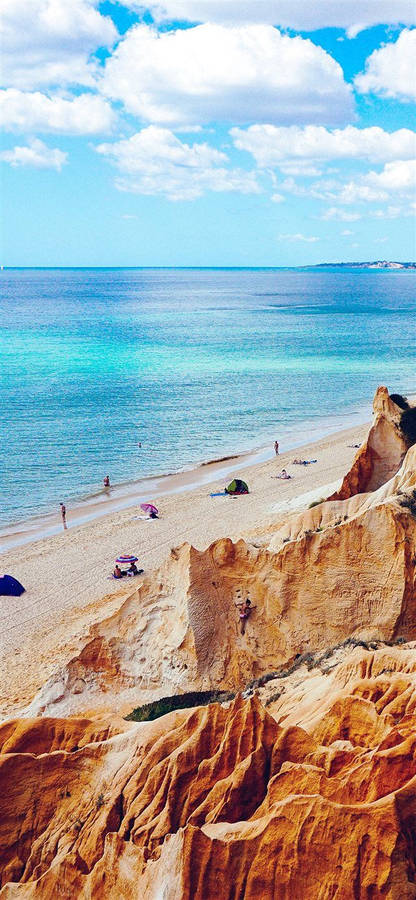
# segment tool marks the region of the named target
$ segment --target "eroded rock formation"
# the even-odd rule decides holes
[[[44,719],[25,723],[9,723],[0,730],[0,812],[3,825],[0,835],[1,897],[138,898],[173,900],[246,900],[332,897],[336,900],[363,897],[409,900],[416,896],[414,830],[416,819],[416,648],[414,643],[371,650],[345,647],[260,689],[261,697],[237,698],[226,708],[219,705],[175,712],[152,723],[118,723]],[[277,684],[282,696],[265,708]]]
[[[400,420],[403,410],[392,401],[386,387],[379,387],[375,395],[373,403],[373,422],[366,440],[357,452],[350,470],[345,476],[341,487],[339,491],[330,496],[330,500],[343,500],[355,495],[376,490],[396,474],[403,460],[409,445],[400,429]]]
[[[186,545],[174,552],[164,566],[124,603],[119,612],[93,629],[91,640],[68,666],[49,680],[29,708],[29,715],[81,715],[97,710],[123,712],[155,698],[191,690],[205,690],[218,687],[239,690],[247,681],[290,661],[297,653],[321,650],[351,635],[372,638],[416,637],[415,561],[416,557],[416,519],[400,505],[400,496],[416,487],[416,446],[409,450],[400,470],[389,482],[371,494],[361,494],[344,501],[329,501],[285,520],[272,537],[268,548],[258,549],[242,540],[235,544],[228,539],[219,540],[203,552]],[[245,633],[241,636],[236,603],[248,596],[255,607]]]
[[[110,617],[95,627],[80,654],[48,681],[27,712],[30,717],[0,724],[0,897],[97,900],[299,900],[416,900],[416,515],[416,445],[407,451],[397,428],[398,412],[383,388],[375,396],[375,422],[337,496],[265,529],[264,546],[221,539],[202,552],[185,544]],[[140,704],[171,694],[225,687],[238,693],[230,703],[178,710],[152,722],[130,722],[119,717]],[[236,605],[249,596],[255,608],[242,635]]]

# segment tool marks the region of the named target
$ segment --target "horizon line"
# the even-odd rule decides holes
[[[363,260],[328,262],[313,263],[300,265],[254,265],[250,266],[228,265],[113,265],[78,265],[74,264],[62,265],[13,265],[1,264],[1,271],[10,270],[68,270],[72,269],[83,270],[93,269],[98,270],[114,269],[119,270],[127,269],[132,270],[213,270],[271,270],[315,268],[345,266],[373,266],[380,263],[387,265],[398,265],[416,267],[416,261],[406,260],[375,260]]]

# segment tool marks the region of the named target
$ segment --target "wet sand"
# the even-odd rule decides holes
[[[0,597],[0,619],[2,674],[0,693],[0,715],[10,715],[27,703],[52,672],[65,663],[77,652],[85,641],[90,625],[112,613],[138,584],[139,579],[124,579],[120,584],[109,577],[117,555],[124,552],[135,553],[146,573],[163,561],[170,549],[187,540],[201,550],[219,537],[228,536],[234,539],[263,534],[290,509],[304,506],[331,493],[350,466],[356,450],[348,445],[361,443],[367,433],[368,425],[357,425],[276,457],[267,449],[267,458],[253,463],[253,457],[241,457],[237,473],[248,482],[251,494],[233,499],[227,496],[210,497],[210,492],[223,490],[224,483],[224,461],[197,470],[208,477],[191,490],[181,483],[179,491],[157,498],[161,519],[147,521],[135,518],[141,511],[137,508],[112,511],[88,523],[74,525],[68,514],[68,530],[59,533],[1,554],[1,569],[17,577],[27,589],[20,598]],[[299,456],[305,459],[317,459],[317,463],[307,466],[292,465],[292,459]],[[293,477],[288,482],[273,478],[284,466]],[[195,473],[180,473],[185,478],[195,478]]]

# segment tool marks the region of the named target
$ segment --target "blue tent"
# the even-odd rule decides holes
[[[6,574],[0,577],[0,595],[5,596],[20,596],[24,591],[25,593],[25,589],[20,583],[20,582],[13,577]]]

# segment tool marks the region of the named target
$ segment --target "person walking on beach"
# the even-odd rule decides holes
[[[279,442],[277,441],[274,442],[274,446],[275,454],[278,455],[279,455]]]
[[[63,502],[60,502],[61,513],[63,525],[64,529],[67,529],[66,518],[66,508]]]
[[[110,480],[109,475],[106,475],[103,480],[104,487],[106,488],[110,487]]]

